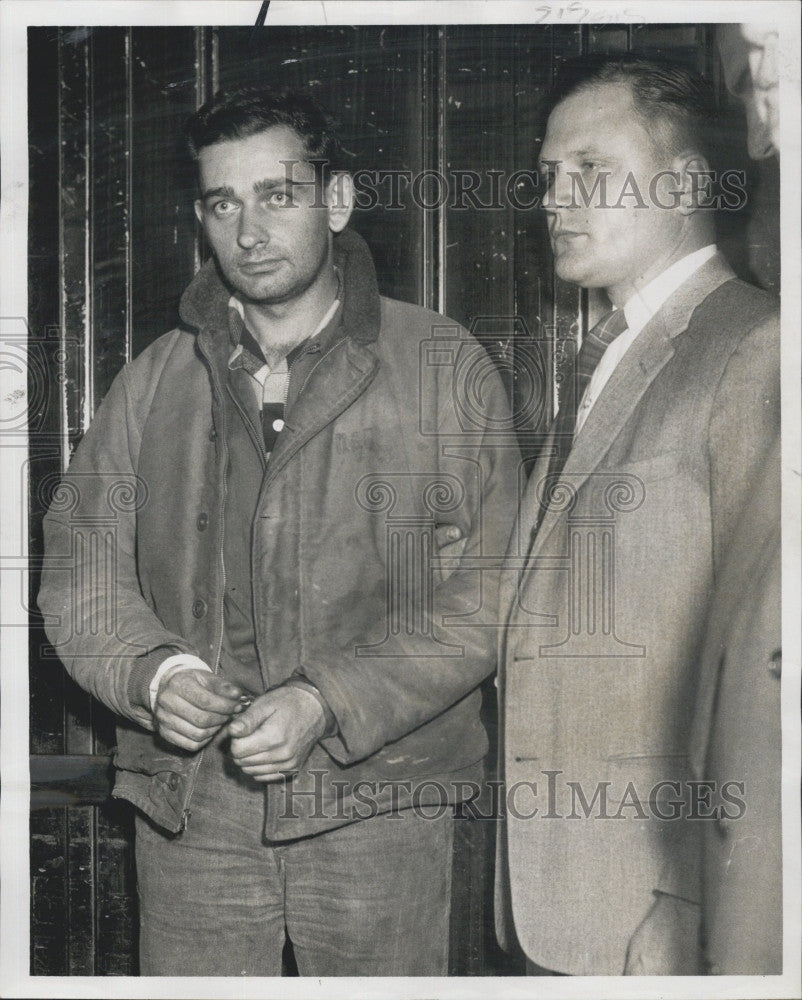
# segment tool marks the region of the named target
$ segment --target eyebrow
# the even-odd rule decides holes
[[[216,188],[208,189],[201,194],[201,200],[207,200],[215,197],[236,198],[233,189],[227,186],[222,186]]]
[[[554,165],[586,158],[593,160],[600,160],[605,162],[609,162],[615,159],[609,152],[605,152],[598,149],[588,148],[584,149],[571,150],[566,156],[556,160],[552,159],[545,160],[542,156],[538,157],[537,164],[540,171],[552,169]]]
[[[298,183],[289,178],[283,178],[279,179],[265,179],[254,183],[253,188],[254,193],[258,195],[271,192],[277,190],[283,190],[290,189]]]
[[[255,182],[253,186],[253,192],[258,195],[273,192],[271,191],[290,189],[305,182],[294,181],[286,178],[278,179],[265,179]],[[202,201],[217,197],[236,199],[236,195],[232,187],[224,185],[204,191],[201,196]]]

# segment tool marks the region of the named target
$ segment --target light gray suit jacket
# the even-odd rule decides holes
[[[780,452],[778,440],[754,486],[752,499],[738,527],[717,584],[710,613],[690,745],[691,768],[695,778],[727,788],[728,807],[712,822],[695,824],[691,832],[702,837],[703,937],[706,968],[712,974],[739,975],[774,975],[782,973],[782,842],[781,831],[782,771],[781,748],[781,567]]]
[[[515,933],[530,960],[553,970],[574,974],[621,975],[628,941],[652,903],[655,888],[698,901],[700,888],[679,863],[682,822],[668,819],[687,790],[689,732],[707,610],[716,575],[757,470],[779,427],[779,321],[774,298],[736,279],[724,260],[716,255],[675,292],[641,332],[615,370],[575,442],[555,489],[547,489],[548,445],[531,475],[510,545],[501,601],[507,628],[500,649],[501,758],[507,785],[507,806],[497,865],[497,927],[502,943]],[[529,550],[530,535],[543,503],[548,504]]]

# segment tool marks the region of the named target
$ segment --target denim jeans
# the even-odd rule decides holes
[[[298,840],[268,843],[263,840],[264,787],[242,776],[214,743],[206,749],[191,802],[191,816],[183,834],[167,835],[138,814],[136,824],[136,857],[140,903],[140,969],[141,975],[280,976],[285,935],[291,939],[300,976],[423,976],[447,974],[453,823],[451,809],[438,819],[424,818],[411,809],[366,819]]]

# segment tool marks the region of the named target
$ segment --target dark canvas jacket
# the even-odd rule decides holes
[[[335,259],[343,275],[343,338],[326,350],[290,409],[263,481],[253,528],[252,569],[257,647],[265,688],[303,672],[319,689],[337,717],[338,733],[316,745],[304,769],[285,786],[269,786],[266,835],[274,840],[305,835],[399,804],[409,804],[423,781],[430,800],[438,783],[472,774],[488,747],[479,716],[479,684],[495,667],[498,567],[515,513],[518,460],[504,389],[483,349],[455,324],[422,308],[380,297],[369,252],[360,237],[348,231],[335,239]],[[159,339],[120,372],[95,417],[45,518],[47,563],[39,598],[49,636],[72,677],[119,716],[115,796],[127,798],[167,830],[178,832],[186,822],[199,755],[178,750],[154,735],[146,687],[159,659],[176,649],[197,654],[217,668],[222,640],[222,529],[227,492],[237,487],[226,479],[224,372],[230,349],[227,315],[229,294],[210,261],[198,273],[181,300],[182,325]],[[434,552],[436,527],[458,525],[461,537]],[[432,573],[419,575],[413,601],[404,582],[432,560]],[[401,558],[406,568],[400,575],[390,567]]]

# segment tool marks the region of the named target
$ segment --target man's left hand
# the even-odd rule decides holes
[[[302,766],[314,745],[324,734],[326,727],[325,713],[318,700],[308,692],[298,687],[278,687],[257,698],[252,705],[227,727],[231,737],[231,753],[236,764],[247,774],[261,782],[282,780]]]
[[[627,952],[624,975],[701,975],[701,957],[699,940],[700,920],[700,909],[699,905],[675,896],[658,893],[655,901],[630,940]]]

